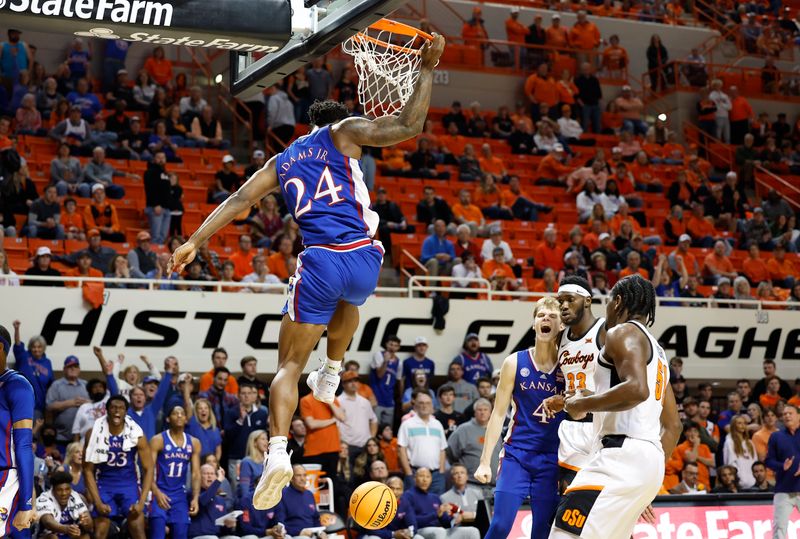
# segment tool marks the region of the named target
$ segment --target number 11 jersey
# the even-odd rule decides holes
[[[341,154],[336,148],[331,137],[330,128],[326,126],[298,139],[276,158],[276,170],[282,193],[292,215],[298,224],[306,246],[336,246],[349,244],[374,237],[380,217],[370,208],[370,198],[358,160]]]

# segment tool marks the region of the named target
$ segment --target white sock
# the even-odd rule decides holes
[[[333,374],[337,374],[341,371],[342,365],[342,360],[336,361],[332,360],[328,358],[325,363],[324,369]]]
[[[269,453],[278,452],[286,452],[287,448],[288,441],[286,436],[272,436],[269,441]]]

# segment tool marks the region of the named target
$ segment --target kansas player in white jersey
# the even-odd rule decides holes
[[[201,446],[200,441],[185,432],[186,412],[182,406],[173,406],[168,415],[169,428],[153,437],[150,442],[150,447],[155,463],[155,477],[152,488],[153,497],[150,508],[150,539],[165,539],[166,529],[169,524],[172,539],[187,539],[190,521],[190,517],[198,514],[198,502],[200,491],[200,458]],[[191,501],[189,501],[186,490],[187,479],[191,470]]]
[[[663,481],[666,457],[672,454],[682,430],[674,397],[669,382],[669,367],[664,351],[647,329],[654,322],[656,298],[653,285],[638,274],[620,280],[612,289],[606,311],[607,334],[595,374],[596,393],[592,395],[583,390],[566,397],[565,410],[574,418],[579,419],[592,412],[602,412],[598,422],[597,445],[589,461],[576,475],[559,504],[550,538],[561,539],[579,537],[586,539],[629,539],[636,522],[658,492]]]
[[[399,115],[370,119],[351,117],[344,105],[331,101],[315,102],[308,111],[314,129],[311,134],[295,141],[282,153],[273,157],[238,190],[214,211],[183,246],[174,252],[169,264],[179,272],[195,257],[197,248],[238,215],[257,203],[266,195],[279,188],[302,233],[305,249],[298,258],[297,269],[289,284],[289,294],[279,335],[279,369],[270,387],[269,454],[261,479],[254,492],[253,506],[260,510],[276,506],[293,473],[286,447],[290,423],[298,403],[298,381],[311,353],[327,328],[327,360],[320,369],[309,376],[308,383],[318,400],[332,404],[338,386],[342,360],[358,325],[358,306],[364,303],[376,286],[383,255],[382,245],[372,240],[378,226],[378,216],[369,209],[369,197],[358,164],[364,146],[386,147],[410,139],[422,131],[430,100],[433,70],[444,48],[444,38],[436,35],[420,49],[421,62],[420,73],[412,94]]]
[[[0,326],[0,537],[25,538],[31,537],[29,529],[35,514],[32,507],[33,485],[33,466],[32,433],[34,406],[34,393],[31,384],[19,372],[6,368],[8,354],[11,349],[11,335],[5,327]]]
[[[563,414],[553,416],[545,411],[544,400],[564,392],[564,379],[557,367],[558,334],[562,327],[557,299],[547,296],[537,302],[533,312],[536,343],[534,348],[519,351],[507,357],[502,364],[499,383],[495,396],[495,407],[487,427],[482,455],[474,477],[483,483],[490,483],[492,476],[490,463],[509,405],[512,407],[512,420],[503,444],[495,491],[494,513],[485,539],[505,539],[511,531],[517,511],[525,498],[530,497],[533,521],[531,531],[531,539],[543,539],[547,537],[558,501],[558,475],[557,468],[558,430]]]
[[[561,319],[566,328],[561,335],[558,355],[560,368],[565,378],[566,392],[586,390],[595,393],[595,370],[606,332],[604,318],[595,318],[592,313],[592,296],[591,287],[587,280],[578,276],[568,276],[561,281],[557,296],[561,309]],[[592,413],[579,420],[567,415],[559,428],[559,482],[561,493],[568,487],[577,472],[585,466],[592,452],[595,436],[595,430]],[[564,401],[561,396],[552,398]]]

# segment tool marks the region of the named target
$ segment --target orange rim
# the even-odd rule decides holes
[[[433,36],[409,25],[386,19],[381,19],[368,27],[376,31],[384,31],[411,37],[420,37],[428,41],[432,40]],[[418,55],[420,50],[412,48],[395,45],[373,37],[363,32],[360,32],[352,37],[358,40],[365,40],[398,52]]]

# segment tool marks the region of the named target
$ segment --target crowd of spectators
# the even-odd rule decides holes
[[[411,355],[400,359],[400,338],[389,336],[367,366],[349,359],[341,375],[341,392],[332,404],[321,403],[308,394],[302,398],[289,432],[294,476],[279,506],[266,512],[252,509],[252,492],[263,469],[263,456],[268,446],[269,386],[257,373],[258,359],[249,355],[240,360],[241,375],[234,377],[225,348],[214,349],[209,370],[198,378],[181,371],[177,357],[166,357],[162,370],[144,355],[140,358],[146,370],[121,355],[108,359],[103,348],[93,348],[102,377],[85,380],[81,358],[65,357],[60,377],[56,377],[44,338],[36,335],[23,343],[23,327],[15,321],[13,350],[15,365],[33,385],[35,396],[36,485],[42,533],[66,533],[62,525],[91,530],[92,495],[86,491],[83,462],[83,436],[106,411],[106,401],[114,394],[129,399],[128,415],[150,440],[167,426],[162,421],[176,405],[184,408],[189,419],[186,431],[200,442],[202,490],[199,513],[191,518],[191,536],[296,536],[321,525],[318,507],[333,508],[345,520],[350,492],[366,480],[385,482],[399,499],[398,517],[382,532],[359,530],[359,537],[412,537],[410,529],[426,538],[459,537],[478,539],[479,531],[473,526],[481,500],[491,499],[492,485],[479,485],[472,479],[479,462],[499,374],[476,334],[467,335],[461,353],[450,361],[446,374],[435,370],[443,362],[429,358],[427,340],[416,338]],[[742,378],[727,396],[715,395],[711,383],[701,382],[693,394],[687,386],[681,358],[672,358],[670,379],[684,425],[682,440],[668,459],[662,494],[773,492],[786,492],[799,463],[784,459],[785,445],[774,433],[796,431],[799,425],[800,378],[793,388],[777,375],[774,360],[763,360],[764,377],[754,383]],[[219,526],[213,522],[235,508],[244,512]],[[499,441],[490,464],[495,478],[501,446]],[[320,492],[321,479],[330,479],[333,489]],[[71,513],[71,520],[61,520],[61,515]]]

